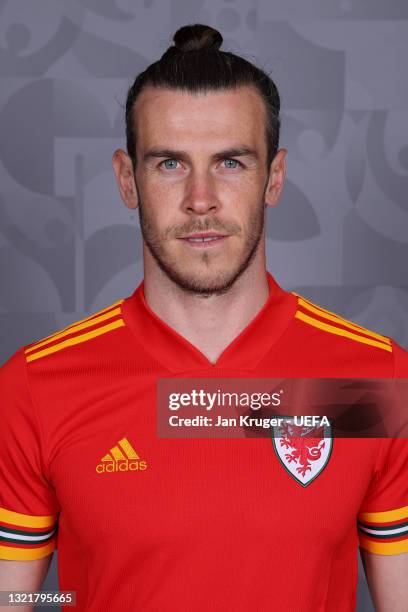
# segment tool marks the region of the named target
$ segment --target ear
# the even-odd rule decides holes
[[[138,199],[135,181],[132,161],[128,154],[123,149],[118,149],[113,153],[112,162],[113,168],[121,197],[124,203],[128,208],[133,209],[138,206]]]
[[[286,164],[285,157],[287,153],[287,149],[279,149],[271,163],[270,167],[268,183],[265,193],[265,204],[269,206],[275,206],[278,202],[282,192],[286,173]]]

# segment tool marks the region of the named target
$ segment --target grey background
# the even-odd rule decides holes
[[[296,291],[350,319],[408,345],[407,287],[408,227],[408,81],[405,68],[408,55],[408,3],[404,0],[257,0],[202,1],[198,0],[0,0],[0,362],[4,362],[20,345],[34,341],[131,293],[142,278],[142,248],[137,216],[120,203],[111,168],[111,155],[116,146],[124,146],[123,107],[128,86],[138,72],[165,51],[176,28],[187,23],[205,22],[222,30],[225,49],[237,52],[268,70],[280,90],[282,102],[282,146],[288,148],[288,175],[281,204],[269,213],[267,229],[268,267],[285,288]],[[373,610],[364,579],[360,576],[357,610]],[[56,553],[44,589],[57,588]]]

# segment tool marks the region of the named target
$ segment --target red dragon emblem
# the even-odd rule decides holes
[[[329,434],[330,429],[325,426],[313,427],[306,427],[303,425],[296,425],[292,422],[288,420],[277,427],[277,434],[273,436],[272,441],[276,452],[283,465],[286,469],[297,481],[305,486],[315,478],[320,473],[327,463],[331,453],[332,445],[332,440]]]
[[[325,447],[325,442],[323,436],[323,427],[315,428],[315,433],[321,434],[315,437],[305,437],[304,426],[297,426],[290,424],[283,424],[282,428],[284,435],[280,440],[280,444],[283,448],[290,449],[294,449],[289,453],[284,453],[288,463],[297,462],[296,471],[304,477],[307,471],[311,471],[311,461],[319,460]]]

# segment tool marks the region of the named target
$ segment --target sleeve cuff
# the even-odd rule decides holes
[[[58,515],[53,515],[43,516],[22,514],[4,508],[0,508],[0,558],[11,560],[33,560],[41,558],[50,554],[57,548],[57,529]]]
[[[359,514],[358,521],[358,529],[359,543],[360,547],[372,553],[384,555],[394,555],[408,552],[408,506],[383,512],[363,512]]]

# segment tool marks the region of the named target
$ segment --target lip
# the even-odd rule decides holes
[[[197,233],[191,234],[181,237],[181,239],[198,238],[204,238],[213,237],[222,238],[227,236],[216,232],[199,232],[201,233]]]
[[[223,242],[228,238],[228,235],[224,235],[213,232],[202,232],[200,233],[192,234],[178,238],[190,247],[195,248],[203,249],[213,248]],[[212,238],[212,240],[197,240],[201,238]]]

